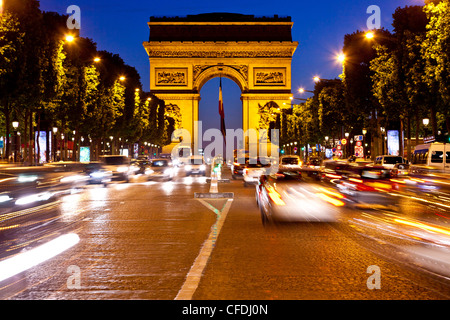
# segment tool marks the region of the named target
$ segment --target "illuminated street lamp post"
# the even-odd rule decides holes
[[[16,120],[12,122],[12,125],[14,129],[14,162],[17,162],[18,158],[17,156],[18,150],[18,137],[17,130],[19,126],[19,122]]]
[[[57,159],[57,136],[56,134],[58,130],[57,126],[52,128],[53,134],[53,161],[56,161]]]

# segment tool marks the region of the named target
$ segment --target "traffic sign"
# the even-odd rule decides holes
[[[362,145],[362,141],[356,141],[356,145],[357,147],[361,147]]]
[[[348,144],[347,143],[347,141],[345,138],[341,140],[341,144],[344,145]]]
[[[362,149],[365,149],[361,146],[355,146],[355,156],[359,158],[363,158],[364,156],[364,150]]]
[[[363,135],[355,135],[354,138],[355,141],[363,141]]]

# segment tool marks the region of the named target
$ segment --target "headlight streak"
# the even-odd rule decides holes
[[[32,182],[37,180],[39,178],[35,175],[31,175],[29,176],[20,176],[17,178],[18,182],[22,182],[20,183],[27,182]]]
[[[47,192],[43,192],[45,193],[35,194],[34,194],[17,199],[15,202],[16,205],[23,205],[30,204],[34,202],[41,201],[45,201],[49,199],[53,196],[53,193]]]
[[[0,261],[0,282],[21,273],[50,259],[58,255],[77,244],[80,240],[77,234],[70,233],[70,234],[63,235],[35,248],[29,250],[16,255],[10,258]]]
[[[117,170],[117,172],[124,173],[128,171],[129,171],[129,167],[123,166],[122,167],[118,167]]]
[[[82,175],[72,175],[60,179],[60,182],[65,183],[70,182],[74,182],[87,180],[87,177]]]

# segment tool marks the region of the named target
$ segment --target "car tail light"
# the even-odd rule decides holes
[[[268,190],[268,194],[271,199],[274,203],[278,205],[283,206],[285,205],[285,202],[281,199],[281,195],[274,189],[272,188],[274,187],[269,187]]]

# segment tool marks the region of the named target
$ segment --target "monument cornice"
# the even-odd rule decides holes
[[[144,42],[143,44],[150,58],[292,58],[293,55],[298,45],[298,42],[269,42],[271,41],[263,42],[254,41],[244,42],[229,42],[225,41],[209,42],[167,42],[153,41],[151,42]]]

